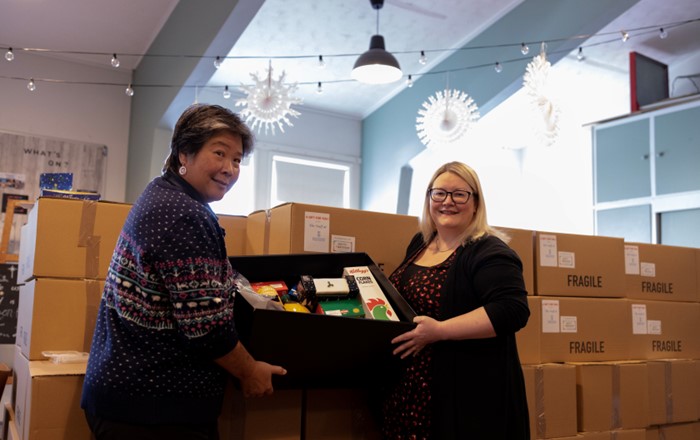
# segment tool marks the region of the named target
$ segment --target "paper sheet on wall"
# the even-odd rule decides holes
[[[330,244],[329,236],[330,234],[330,214],[326,213],[305,212],[304,223],[304,251],[311,252],[317,252],[328,253]]]

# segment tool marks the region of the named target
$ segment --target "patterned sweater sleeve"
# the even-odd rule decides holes
[[[178,219],[167,236],[160,242],[155,269],[161,278],[173,307],[173,316],[176,331],[185,345],[190,349],[210,358],[218,358],[232,350],[238,341],[233,320],[233,300],[234,294],[233,271],[226,255],[223,235],[213,216],[201,210],[196,210]]]

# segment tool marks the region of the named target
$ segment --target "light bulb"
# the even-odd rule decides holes
[[[221,67],[222,61],[220,57],[221,56],[216,56],[216,59],[214,61],[214,66],[217,70],[218,69]]]
[[[27,89],[32,92],[34,92],[36,89],[36,85],[33,78],[30,78],[30,80],[28,84],[27,85]]]
[[[419,60],[418,60],[421,65],[426,65],[427,63],[427,58],[424,51],[422,50],[421,49]]]
[[[409,88],[411,88],[413,85],[412,75],[409,74],[407,79],[406,82],[406,86]]]
[[[223,93],[223,98],[225,99],[229,99],[231,97],[231,93],[228,86],[225,86]]]
[[[130,97],[133,97],[134,95],[134,89],[133,89],[131,84],[129,84],[125,90],[125,94]]]
[[[326,67],[326,64],[324,60],[322,55],[319,55],[318,58],[318,68],[323,69]]]
[[[120,66],[120,62],[118,58],[117,57],[116,53],[112,55],[111,62],[110,62],[112,67],[117,68]]]
[[[583,61],[585,57],[583,53],[582,47],[579,47],[578,49],[577,58],[579,61]]]
[[[662,39],[666,39],[668,37],[668,33],[667,32],[664,28],[660,28],[659,33],[659,37]]]
[[[11,47],[10,47],[6,53],[5,55],[5,59],[8,61],[13,61],[14,59],[14,54]]]
[[[529,48],[524,42],[522,43],[521,44],[521,48],[520,50],[523,55],[527,55],[529,52]]]
[[[629,37],[629,35],[627,31],[621,31],[622,39],[623,43],[624,42],[628,41]]]
[[[320,82],[319,81],[317,87],[316,91],[318,94],[322,94],[323,92],[322,83]]]
[[[496,62],[494,68],[494,69],[497,73],[501,73],[503,69],[503,68],[500,62]]]

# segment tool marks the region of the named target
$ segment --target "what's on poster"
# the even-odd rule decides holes
[[[2,214],[0,218],[0,232],[4,225],[8,200],[15,199],[35,201],[40,193],[39,179],[42,173],[73,173],[73,190],[92,191],[104,194],[107,159],[107,146],[77,141],[0,131],[0,195],[2,202]],[[20,227],[26,223],[26,209],[20,207],[15,210],[7,252],[11,254],[17,254],[19,250]]]

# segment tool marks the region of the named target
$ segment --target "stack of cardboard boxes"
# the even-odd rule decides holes
[[[533,232],[535,288],[528,300],[532,314],[527,326],[517,334],[518,347],[526,378],[533,439],[567,439],[689,440],[700,438],[700,336],[700,310],[698,280],[699,249],[625,242],[617,238]]]

